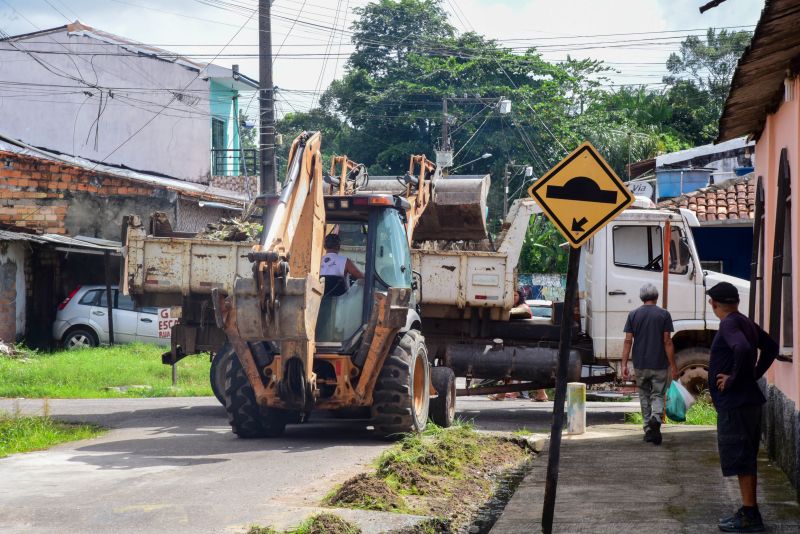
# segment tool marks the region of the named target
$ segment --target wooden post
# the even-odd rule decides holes
[[[664,238],[662,246],[662,269],[663,273],[662,292],[662,307],[666,310],[668,307],[669,273],[671,236],[671,219],[668,219],[665,224],[664,231]]]
[[[105,251],[104,254],[105,280],[106,285],[107,315],[109,339],[109,344],[113,346],[115,342],[114,337],[113,314],[113,305],[114,303],[112,299],[113,293],[111,289],[111,278],[110,255],[110,251]]]
[[[572,325],[577,291],[577,279],[581,252],[579,248],[570,247],[564,307],[561,324],[556,385],[551,431],[542,519],[542,529],[545,534],[551,534],[553,522],[558,479],[561,438],[564,425],[564,410],[567,386],[567,371],[571,346]]]

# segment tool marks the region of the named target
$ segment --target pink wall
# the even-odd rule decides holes
[[[796,79],[794,84],[793,99],[788,102],[783,102],[777,112],[768,116],[764,130],[756,145],[756,158],[755,174],[762,177],[765,195],[765,259],[764,273],[765,315],[761,325],[766,329],[769,321],[769,309],[772,255],[775,231],[775,211],[777,203],[777,181],[781,149],[786,148],[788,153],[793,201],[791,205],[793,303],[799,302],[800,292],[800,227],[798,223],[800,218],[800,79]],[[800,325],[800,313],[795,309],[793,316],[793,334],[794,343],[792,363],[774,362],[767,378],[800,408]]]

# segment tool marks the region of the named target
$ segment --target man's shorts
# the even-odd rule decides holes
[[[730,476],[756,474],[757,470],[757,457],[760,441],[762,409],[761,405],[750,405],[734,409],[718,411],[717,429],[720,460],[723,476]]]

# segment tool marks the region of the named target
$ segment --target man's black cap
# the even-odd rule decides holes
[[[714,301],[725,304],[739,303],[740,300],[738,291],[734,285],[728,282],[721,282],[706,291],[706,294],[710,296]]]

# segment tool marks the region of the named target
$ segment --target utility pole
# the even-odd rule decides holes
[[[260,167],[260,194],[270,196],[275,195],[277,191],[275,153],[275,130],[274,97],[272,71],[271,12],[271,0],[259,0],[259,110],[260,116],[259,145]],[[264,228],[265,232],[271,221],[271,214],[268,206],[263,206],[264,214]]]
[[[508,213],[508,206],[509,184],[510,174],[509,163],[504,164],[504,186],[503,209],[503,222],[504,222]],[[513,164],[513,161],[510,163]]]
[[[442,101],[443,107],[442,139],[442,151],[449,151],[450,149],[449,139],[448,122],[448,116],[447,97],[444,97]]]

